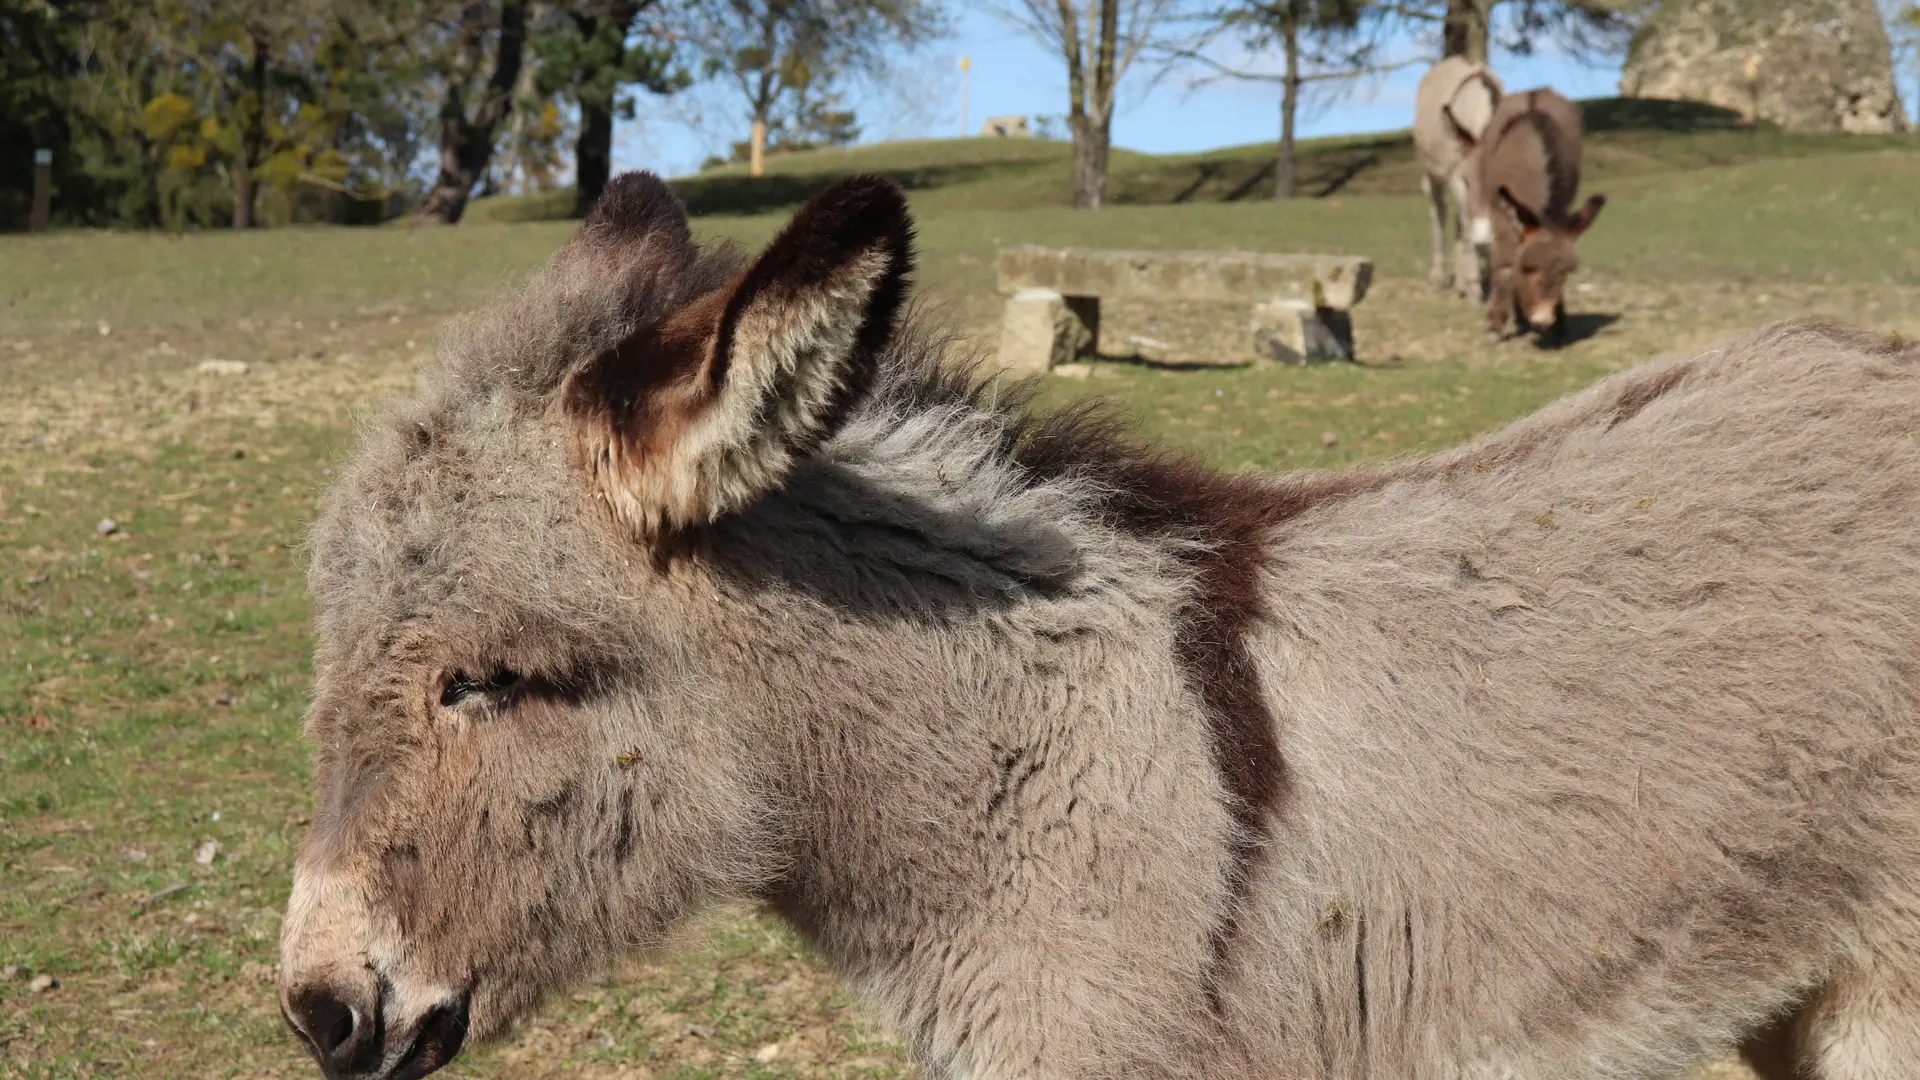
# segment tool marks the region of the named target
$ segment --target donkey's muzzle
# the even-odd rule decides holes
[[[445,1066],[458,1053],[468,1028],[469,1000],[466,994],[432,1008],[410,1030],[390,1032],[385,1018],[383,985],[370,997],[342,987],[312,987],[288,995],[283,1002],[283,1014],[290,1027],[300,1037],[328,1080],[417,1080]]]
[[[379,1068],[384,1057],[384,1040],[378,1000],[351,1000],[360,996],[328,987],[314,987],[289,995],[283,1002],[283,1014],[289,1025],[302,1040],[330,1080],[371,1075]]]

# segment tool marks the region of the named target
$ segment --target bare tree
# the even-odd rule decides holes
[[[762,176],[770,129],[782,126],[804,127],[808,111],[827,108],[837,99],[836,86],[849,79],[886,77],[890,53],[901,48],[911,49],[945,32],[945,16],[935,0],[686,0],[678,19],[688,44],[704,57],[704,74],[731,82],[744,100],[751,125],[749,156],[751,176]]]
[[[1296,187],[1296,133],[1298,112],[1307,93],[1315,89],[1329,90],[1414,62],[1386,63],[1377,61],[1381,30],[1388,25],[1385,11],[1362,0],[1243,0],[1189,17],[1198,30],[1188,38],[1156,45],[1172,62],[1200,68],[1202,74],[1190,81],[1196,87],[1224,79],[1278,83],[1282,87],[1280,134],[1274,165],[1274,196],[1292,198]],[[1277,73],[1224,63],[1211,54],[1211,48],[1223,40],[1237,40],[1250,51],[1279,50],[1283,65]]]
[[[1074,205],[1084,208],[1098,208],[1104,200],[1117,86],[1175,8],[1178,0],[987,0],[992,9],[1065,60],[1069,95],[1067,121],[1073,145],[1072,178]]]
[[[1606,55],[1618,53],[1638,20],[1653,6],[1654,0],[1382,0],[1379,10],[1414,26],[1439,28],[1442,56],[1460,56],[1476,63],[1488,63],[1495,43],[1512,52],[1527,54],[1538,40],[1550,38],[1577,55]],[[1495,11],[1503,7],[1512,12],[1496,26]]]

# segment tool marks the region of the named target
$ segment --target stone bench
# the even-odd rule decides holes
[[[1290,363],[1352,359],[1351,308],[1364,297],[1372,275],[1371,261],[1360,257],[1227,252],[1131,251],[1022,246],[1000,250],[997,263],[999,291],[1009,295],[1002,330],[1000,364],[1018,374],[1036,373],[1097,350],[1101,301],[1166,302],[1170,301],[1243,302],[1251,306],[1251,349],[1244,361],[1270,360]]]

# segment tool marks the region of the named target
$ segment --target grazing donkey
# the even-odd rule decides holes
[[[1429,200],[1433,247],[1429,281],[1438,288],[1448,287],[1447,242],[1448,196],[1452,197],[1455,238],[1452,283],[1457,290],[1477,301],[1483,297],[1481,262],[1493,237],[1486,198],[1477,188],[1478,172],[1467,165],[1502,95],[1502,83],[1489,69],[1456,56],[1444,59],[1424,74],[1418,85],[1412,136],[1421,173],[1421,188]]]
[[[1565,329],[1564,290],[1567,278],[1579,267],[1574,243],[1592,224],[1607,200],[1597,193],[1577,210],[1571,209],[1580,184],[1583,131],[1580,110],[1571,101],[1549,88],[1508,95],[1496,109],[1475,159],[1479,191],[1491,193],[1498,206],[1492,215],[1493,233],[1489,266],[1488,329],[1493,340],[1504,338],[1517,310],[1526,325],[1556,337]]]
[[[1897,1080],[1920,1057],[1920,354],[1904,346],[1806,322],[1616,376],[1464,448],[1337,475],[1225,476],[1137,448],[1083,411],[1033,420],[1001,391],[943,370],[941,342],[899,322],[912,255],[904,197],[886,180],[853,178],[820,195],[751,265],[692,244],[680,204],[655,177],[618,178],[575,239],[520,296],[458,329],[415,400],[372,428],[314,533],[316,810],[301,849],[281,947],[284,1014],[331,1077],[419,1078],[529,1011],[538,999],[720,897],[755,897],[798,927],[943,1078],[1653,1078],[1740,1042],[1786,1061],[1770,1080]]]

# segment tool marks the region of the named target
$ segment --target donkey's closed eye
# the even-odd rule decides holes
[[[497,699],[525,681],[519,673],[504,669],[496,669],[483,677],[477,678],[457,672],[450,674],[444,683],[440,699],[441,707],[456,708],[467,702]]]

